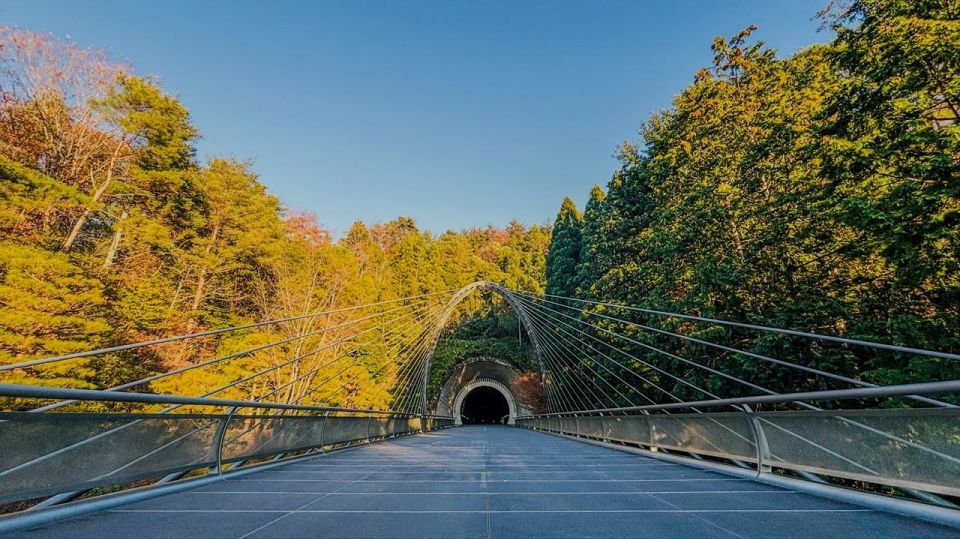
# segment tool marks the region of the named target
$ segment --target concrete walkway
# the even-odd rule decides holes
[[[21,534],[25,538],[211,537],[242,538],[316,537],[650,537],[658,538],[759,537],[957,537],[955,530],[740,479],[537,432],[508,427],[486,426],[455,428],[344,451],[65,522]]]

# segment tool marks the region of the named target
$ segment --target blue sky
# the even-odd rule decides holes
[[[0,23],[71,36],[80,46],[104,48],[116,57],[133,63],[141,74],[154,74],[188,106],[205,139],[200,144],[201,157],[224,155],[253,159],[262,180],[288,207],[315,212],[320,222],[338,235],[359,219],[374,223],[406,214],[431,231],[506,223],[515,218],[527,224],[551,222],[565,194],[582,205],[592,184],[604,185],[617,165],[612,152],[622,140],[634,140],[641,121],[670,101],[710,59],[709,45],[714,35],[730,36],[751,23],[760,26],[755,35],[784,54],[828,39],[813,17],[824,0],[538,1],[369,1],[5,0],[0,3]]]

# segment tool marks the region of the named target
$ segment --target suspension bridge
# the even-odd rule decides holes
[[[13,382],[28,375],[90,366],[105,358],[178,357],[172,367],[109,387],[84,389],[17,383],[0,383],[0,505],[0,533],[26,537],[509,537],[513,536],[814,537],[846,534],[895,537],[960,537],[960,410],[955,403],[960,380],[925,380],[893,386],[869,383],[848,372],[830,372],[809,359],[829,353],[880,355],[936,365],[960,360],[956,354],[610,303],[514,290],[479,281],[467,287],[3,365],[0,374]],[[515,313],[533,368],[495,357],[474,357],[439,372],[434,360],[446,330],[471,294],[499,302]],[[206,382],[204,391],[188,395],[164,391],[184,379]],[[733,333],[741,339],[710,338]]]

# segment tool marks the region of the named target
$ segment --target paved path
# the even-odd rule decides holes
[[[21,534],[24,538],[137,537],[209,537],[246,538],[314,537],[662,537],[694,538],[725,537],[955,537],[955,530],[680,465],[540,433],[507,427],[488,426],[456,428],[344,451],[188,491],[53,525]]]

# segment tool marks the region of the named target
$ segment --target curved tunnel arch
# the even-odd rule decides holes
[[[453,411],[455,420],[455,424],[459,425],[463,424],[463,408],[464,402],[472,391],[478,388],[483,387],[491,388],[500,393],[506,402],[508,410],[508,415],[507,424],[513,425],[517,416],[518,407],[510,389],[500,382],[492,379],[478,379],[468,383],[461,388],[457,394],[454,404]]]
[[[423,378],[422,393],[423,413],[428,414],[427,391],[433,357],[442,331],[453,314],[455,308],[471,293],[477,290],[485,290],[494,292],[503,298],[511,307],[517,315],[528,337],[533,345],[534,353],[540,372],[541,381],[546,389],[549,385],[547,381],[548,373],[544,366],[540,342],[531,320],[522,305],[518,302],[509,289],[495,283],[484,281],[476,281],[456,291],[452,297],[444,307],[432,332],[428,338],[429,345],[425,352],[425,370]]]

